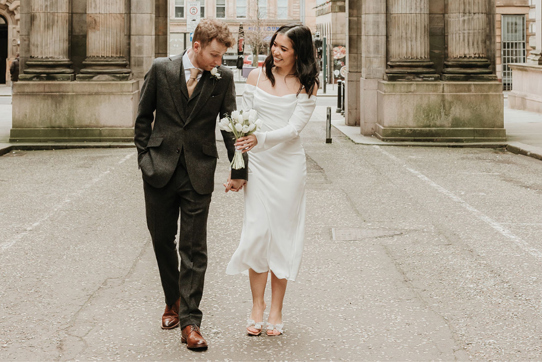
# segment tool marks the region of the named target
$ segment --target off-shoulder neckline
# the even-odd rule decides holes
[[[245,87],[248,86],[249,86],[253,87],[270,96],[278,98],[282,98],[290,96],[297,96],[297,94],[294,93],[288,94],[281,96],[274,95],[262,89],[261,88],[251,84],[246,84]],[[308,94],[306,93],[300,93],[299,95],[304,95],[308,97]]]

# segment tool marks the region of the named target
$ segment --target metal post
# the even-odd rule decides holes
[[[323,37],[323,50],[322,54],[323,58],[323,93],[326,94],[327,73],[327,41],[326,37]]]
[[[326,128],[326,143],[332,143],[331,132],[331,107],[327,107],[327,111]]]
[[[346,82],[344,81],[341,82],[342,92],[342,100],[341,113],[344,117],[345,112],[345,108],[346,92]]]
[[[337,106],[336,113],[341,113],[342,109],[342,102],[343,104],[342,97],[342,84],[341,86],[342,81],[340,80],[339,79],[337,83],[338,85],[338,89],[337,102]]]

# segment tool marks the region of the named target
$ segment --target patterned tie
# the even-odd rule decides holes
[[[201,71],[200,69],[196,68],[190,68],[190,77],[187,83],[187,86],[189,98],[191,97],[194,90],[198,82],[197,78]]]

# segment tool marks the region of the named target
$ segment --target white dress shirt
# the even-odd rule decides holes
[[[185,79],[187,83],[190,77],[190,69],[192,68],[196,68],[189,59],[188,52],[193,50],[186,51],[183,57],[183,65],[185,73]],[[203,73],[203,70],[200,69],[200,73],[199,73],[197,78],[198,82],[201,78]]]

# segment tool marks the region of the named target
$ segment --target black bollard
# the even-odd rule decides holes
[[[326,128],[326,143],[332,143],[331,132],[331,107],[327,107],[327,111]]]
[[[346,82],[344,81],[342,81],[342,100],[341,113],[344,117],[345,112],[345,108],[346,92]]]
[[[337,106],[336,113],[341,113],[342,109],[342,81],[340,80],[339,79],[337,83],[338,87]]]

